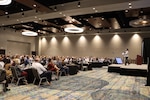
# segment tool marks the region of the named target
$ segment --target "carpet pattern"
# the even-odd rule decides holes
[[[103,98],[105,100],[150,100],[150,98],[146,97],[147,96],[141,95],[142,94],[135,92],[137,91],[131,91],[133,92],[127,91],[113,90],[104,90],[106,91],[102,90],[98,90],[100,91],[97,91],[93,93],[92,92],[92,96],[93,100],[101,100]]]
[[[52,85],[50,88],[49,86],[47,87],[44,88],[54,89],[58,89],[64,91],[62,90],[66,90],[70,91],[68,90],[75,91],[83,91],[94,90],[99,88],[100,89],[106,85],[110,84],[106,81],[102,80],[97,80],[97,79],[84,76],[74,76],[73,78],[72,76],[70,80],[70,77],[68,77],[64,79],[60,79],[60,81],[61,82],[57,83],[59,81],[55,81],[55,85]],[[60,83],[62,84],[59,84]]]
[[[148,86],[143,86],[146,82],[146,78],[142,77],[127,76],[123,76],[115,73],[109,73],[107,72],[107,68],[95,68],[91,71],[81,71],[76,75],[64,76],[60,77],[60,79],[56,81],[52,81],[52,82],[51,86],[46,85],[46,84],[39,87],[35,85],[32,84],[24,85],[17,86],[13,84],[10,84],[9,87],[12,90],[0,95],[0,100],[150,100],[150,87]]]

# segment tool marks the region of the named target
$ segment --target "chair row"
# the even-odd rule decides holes
[[[37,81],[39,83],[36,83],[40,86],[43,81],[47,82],[48,84],[47,78],[45,77],[40,77],[40,76],[36,69],[32,68],[30,68],[31,72],[29,72],[33,74],[32,75],[27,77],[32,78],[33,75],[34,78],[29,81],[33,81],[32,82],[34,85]],[[27,83],[26,77],[24,76],[19,76],[17,72],[17,70],[15,66],[12,66],[11,68],[12,74],[12,78],[11,83],[13,83],[16,79],[16,85],[19,85],[20,82],[23,81],[26,83]],[[59,76],[60,76],[64,73],[65,76],[66,74],[66,72],[62,70],[59,72]],[[56,75],[55,74],[57,73],[53,72],[52,71],[52,76],[53,74],[56,78]]]

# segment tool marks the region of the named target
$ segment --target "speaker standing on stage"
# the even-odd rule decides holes
[[[127,48],[126,51],[124,53],[125,61],[125,65],[129,64],[128,65],[130,64],[128,59],[129,57],[129,50]]]

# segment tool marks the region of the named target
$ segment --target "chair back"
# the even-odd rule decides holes
[[[2,69],[0,69],[0,76],[1,76],[4,70]]]
[[[38,69],[32,68],[32,72],[35,78],[38,80],[40,79],[40,76],[37,70]]]
[[[11,66],[11,68],[12,74],[15,79],[18,79],[18,76],[17,71],[15,66]]]
[[[4,81],[6,76],[6,71],[2,69],[0,69],[0,82]]]

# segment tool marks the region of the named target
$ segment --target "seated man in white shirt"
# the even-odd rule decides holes
[[[40,60],[40,58],[35,58],[35,60],[32,64],[32,68],[33,68],[37,69],[38,73],[39,73],[40,77],[47,77],[49,83],[49,85],[52,79],[52,72],[51,71],[47,71],[43,65],[39,62]]]

